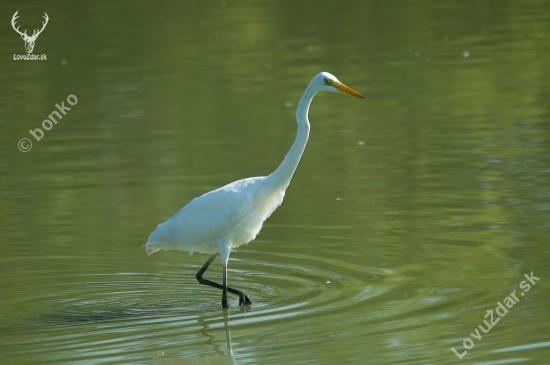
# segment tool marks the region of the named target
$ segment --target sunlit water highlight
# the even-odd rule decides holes
[[[550,25],[548,3],[540,1],[498,3],[438,1],[254,3],[208,2],[151,3],[97,2],[72,6],[33,2],[0,5],[5,14],[24,13],[29,29],[46,9],[51,21],[36,43],[36,52],[48,54],[48,62],[12,61],[10,54],[23,52],[22,40],[7,24],[0,40],[1,111],[0,157],[0,351],[2,364],[196,364],[219,363],[268,364],[547,364],[550,345],[548,339],[550,193],[548,85]],[[208,256],[160,252],[148,258],[142,247],[151,231],[194,197],[239,178],[269,174],[281,161],[295,137],[294,108],[307,83],[318,71],[329,71],[368,98],[360,103],[340,95],[319,95],[311,105],[311,139],[282,205],[268,221],[257,240],[231,254],[228,284],[248,293],[254,304],[239,308],[237,298],[230,297],[232,308],[223,311],[220,291],[197,284],[195,275]],[[19,152],[16,143],[44,120],[58,102],[73,94],[80,100],[75,108],[26,153]],[[469,336],[494,309],[532,272],[540,279],[480,341]],[[220,282],[221,266],[217,259],[205,277]],[[467,337],[475,344],[460,361],[451,349],[462,354]]]

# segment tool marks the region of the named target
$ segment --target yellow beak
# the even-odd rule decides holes
[[[335,83],[334,86],[336,88],[340,91],[347,94],[357,97],[365,99],[361,94],[343,84],[344,83],[339,82],[337,83]]]

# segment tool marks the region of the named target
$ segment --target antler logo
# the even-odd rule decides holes
[[[16,20],[19,16],[18,15],[18,11],[16,11],[12,19],[11,23],[13,28],[16,32],[20,34],[25,43],[25,47],[28,54],[32,53],[37,38],[47,25],[49,19],[46,13],[44,17],[46,22],[43,22],[43,26],[41,30],[34,30],[33,35],[29,37],[26,33],[27,29],[23,32],[19,31],[19,27],[16,28]]]

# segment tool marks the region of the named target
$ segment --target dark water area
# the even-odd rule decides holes
[[[2,364],[487,364],[547,364],[549,356],[550,218],[550,3],[543,1],[414,1],[192,2],[2,2],[0,34],[0,210],[0,351]],[[241,308],[233,295],[229,311],[220,308],[221,292],[198,284],[194,277],[208,256],[166,251],[148,257],[142,247],[150,232],[194,197],[238,179],[270,174],[284,158],[296,135],[295,110],[300,97],[313,75],[326,70],[366,97],[366,101],[326,92],[317,96],[310,106],[311,138],[281,207],[268,219],[256,240],[230,254],[229,283],[249,294],[254,304]],[[45,12],[50,19],[36,40],[33,55],[46,55],[47,60],[26,61],[13,58],[27,54],[23,40],[9,24],[16,10],[21,31],[41,28]],[[68,108],[48,131],[43,124],[62,102]],[[207,273],[210,279],[221,282],[221,265],[218,259]]]

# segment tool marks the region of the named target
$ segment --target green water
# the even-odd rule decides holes
[[[0,363],[5,364],[443,364],[547,364],[550,356],[549,316],[550,156],[550,3],[543,1],[337,1],[261,2],[228,0],[171,2],[3,2],[0,6],[0,240]],[[281,207],[272,215],[255,241],[231,253],[228,283],[248,293],[254,304],[241,308],[233,295],[230,310],[221,309],[221,291],[199,285],[194,276],[209,256],[165,251],[148,257],[142,247],[151,231],[196,196],[240,178],[267,175],[278,166],[295,138],[296,126],[294,115],[298,100],[313,75],[326,70],[365,96],[366,100],[323,92],[312,102],[310,141]],[[47,61],[14,61],[14,55],[26,55],[23,39],[9,26],[16,9],[21,30],[39,28],[45,11],[50,21],[35,42],[34,55],[47,55]],[[71,109],[38,141],[30,134],[62,103]],[[499,321],[486,333],[479,330],[489,309]],[[500,318],[496,310],[513,292],[517,299]],[[212,280],[222,280],[219,259],[205,275]],[[17,143],[24,137],[33,142],[31,151],[21,153]],[[525,291],[531,271],[538,279]],[[66,99],[72,94],[78,99],[73,106]]]

